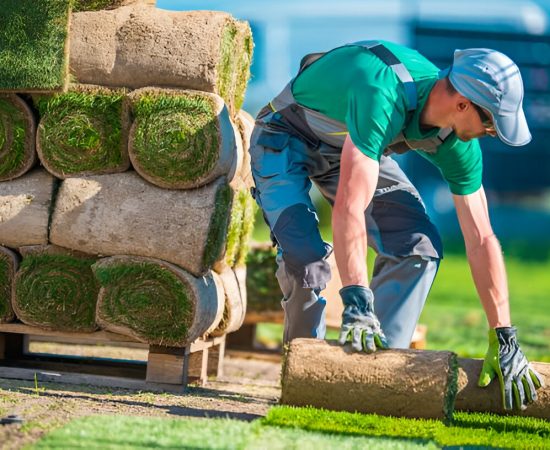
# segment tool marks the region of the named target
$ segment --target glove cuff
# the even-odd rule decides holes
[[[344,306],[355,306],[361,309],[361,310],[366,309],[369,311],[373,311],[374,295],[371,289],[367,287],[359,285],[350,285],[342,288],[339,292],[343,302]]]
[[[513,325],[509,327],[501,327],[489,330],[489,342],[492,343],[497,343],[497,342],[501,345],[509,345],[517,341],[517,329]]]

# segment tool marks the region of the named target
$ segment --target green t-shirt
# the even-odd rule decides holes
[[[387,147],[402,130],[407,140],[419,140],[438,135],[438,127],[425,132],[420,129],[419,118],[429,94],[439,75],[439,69],[415,50],[385,41],[381,41],[408,69],[417,86],[418,105],[408,124],[407,102],[404,87],[393,70],[367,49],[359,46],[345,46],[331,51],[303,71],[293,82],[292,92],[298,103],[345,124],[355,146],[371,159],[379,160]],[[453,132],[433,154],[420,150],[416,151],[439,168],[452,193],[462,195],[474,192],[480,188],[482,179],[482,161],[481,150],[477,138],[467,142],[459,140]]]

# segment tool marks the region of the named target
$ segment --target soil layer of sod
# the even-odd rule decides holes
[[[69,92],[47,97],[39,97],[36,102],[41,116],[37,137],[37,149],[41,161],[48,171],[62,180],[68,176],[122,172],[128,169],[130,164],[127,149],[127,130],[129,126],[128,112],[124,100],[125,92],[121,90],[110,90],[106,88],[84,85],[75,85]]]
[[[68,66],[66,54],[66,44],[69,20],[69,11],[71,0],[2,0],[0,11],[0,90],[27,92],[41,92],[55,90],[61,90],[65,86],[68,74]]]

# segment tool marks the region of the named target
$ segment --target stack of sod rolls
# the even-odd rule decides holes
[[[202,336],[226,334],[241,327],[246,308],[246,259],[256,206],[249,192],[252,182],[247,152],[254,119],[240,109],[248,79],[253,46],[250,27],[225,13],[208,11],[172,12],[155,9],[153,0],[46,0],[36,3],[31,0],[8,0],[0,19],[33,28],[33,33],[13,39],[0,29],[0,62],[4,62],[0,91],[0,323],[16,319],[33,326],[61,331],[90,332],[100,328],[124,334],[154,345],[183,346]],[[43,56],[34,49],[41,51],[49,70],[36,62]],[[8,68],[13,53],[22,56]],[[38,158],[42,167],[30,171]]]

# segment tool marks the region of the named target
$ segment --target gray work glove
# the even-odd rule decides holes
[[[339,339],[339,344],[343,345],[349,340],[351,340],[352,349],[359,352],[362,351],[369,353],[375,352],[377,348],[387,348],[388,346],[386,338],[380,327],[380,323],[374,312],[374,296],[372,292],[369,288],[357,285],[351,285],[341,289],[340,293],[344,306],[344,310],[342,316],[342,324]]]
[[[517,340],[515,327],[504,327],[489,330],[489,345],[478,383],[480,387],[487,387],[496,375],[499,380],[504,409],[525,409],[525,405],[537,399],[536,389],[544,385],[543,377],[532,368],[519,346]]]

